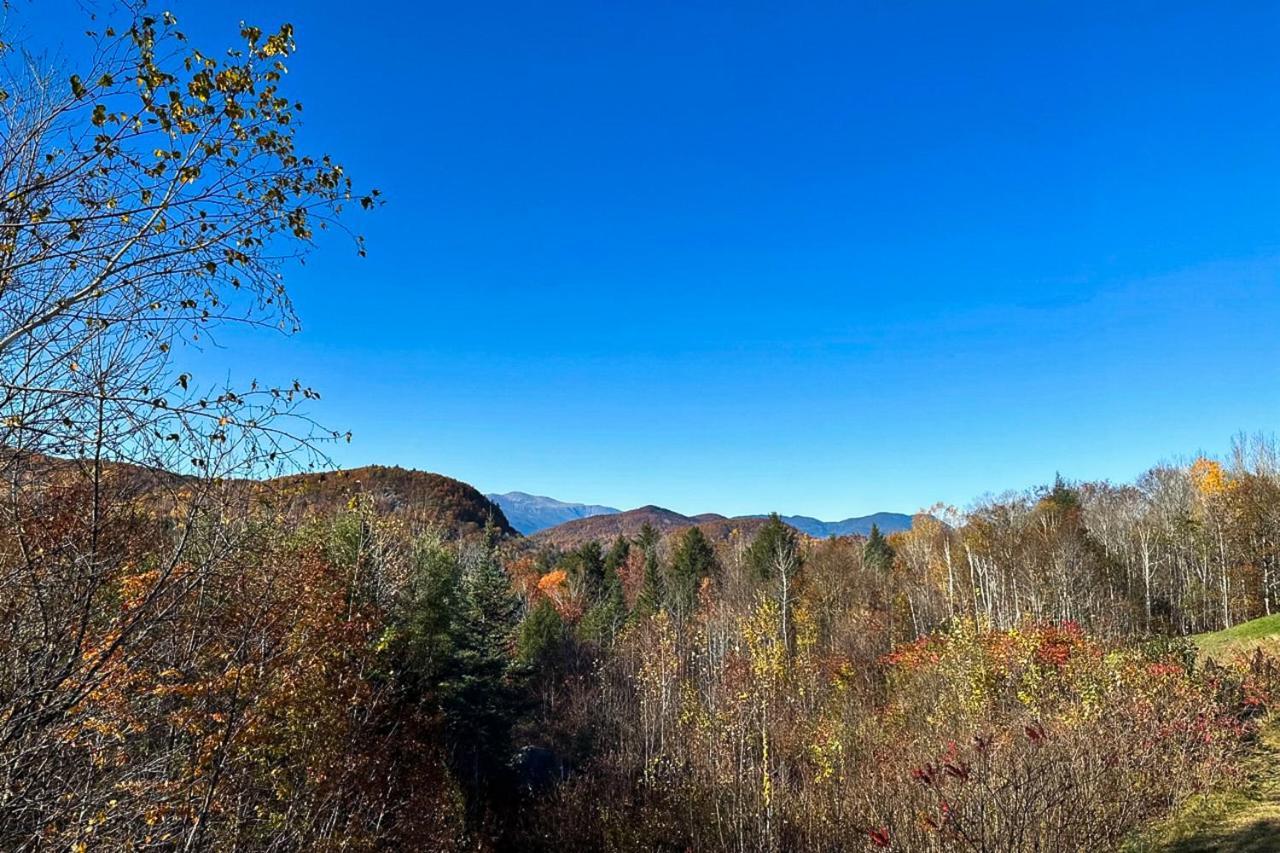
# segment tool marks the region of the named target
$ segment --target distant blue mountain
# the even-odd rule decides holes
[[[512,526],[526,536],[568,522],[593,516],[619,514],[619,509],[606,506],[567,502],[548,497],[514,491],[503,494],[488,494],[487,498],[499,506]],[[851,535],[869,535],[873,523],[885,534],[910,530],[912,515],[883,512],[870,515],[829,522],[805,516],[782,516],[782,520],[807,535],[816,538]],[[690,523],[725,518],[714,514],[691,517]]]
[[[619,513],[617,509],[605,506],[563,502],[549,497],[532,495],[515,491],[503,494],[490,494],[485,496],[501,508],[509,523],[518,531],[526,536],[568,521],[594,516]]]
[[[825,538],[836,536],[857,535],[868,536],[873,525],[877,526],[882,533],[887,534],[910,530],[913,516],[900,513],[881,512],[866,516],[850,518],[839,521],[827,522],[804,516],[782,516],[783,521],[809,536],[816,538]]]

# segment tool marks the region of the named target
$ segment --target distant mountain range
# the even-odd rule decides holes
[[[646,523],[663,535],[697,525],[712,540],[726,539],[735,531],[751,538],[768,517],[763,515],[728,517],[714,513],[686,516],[664,508],[651,505],[623,512],[602,507],[570,504],[554,501],[556,509],[571,508],[596,511],[582,514],[569,520],[526,533],[535,540],[565,548],[571,548],[590,541],[608,542],[618,537],[634,538]],[[783,521],[802,533],[815,538],[848,535],[867,535],[874,523],[886,534],[910,529],[911,516],[897,513],[879,513],[874,515],[835,522],[827,522],[803,516],[783,516]],[[525,519],[518,510],[495,500],[518,530]]]
[[[866,516],[849,518],[840,521],[828,522],[805,516],[782,516],[782,520],[802,532],[814,538],[827,538],[832,536],[869,535],[873,525],[877,526],[882,533],[886,534],[909,530],[912,522],[912,516],[900,513],[881,512]]]
[[[705,514],[697,516],[686,516],[664,508],[651,505],[627,511],[600,515],[572,520],[537,532],[530,538],[537,543],[554,545],[564,549],[573,548],[591,541],[607,544],[618,537],[635,538],[646,524],[652,527],[660,534],[665,535],[697,525],[712,541],[725,539],[736,529],[750,539],[765,522],[765,517],[755,516],[730,519],[717,514]]]
[[[503,494],[487,494],[487,498],[499,507],[510,524],[521,533],[527,536],[542,530],[570,521],[594,516],[620,513],[618,509],[604,506],[565,502],[548,497],[514,491]]]
[[[734,522],[739,528],[746,519],[768,516],[745,516],[733,519],[714,513],[691,516],[684,516],[661,507],[647,506],[624,513],[613,507],[561,501],[553,498],[515,491],[502,494],[487,494],[487,498],[498,506],[512,526],[527,537],[565,523],[601,516],[623,514],[628,518],[580,526],[574,530],[598,529],[602,538],[612,538],[605,530],[622,531],[633,526],[637,529],[646,521],[660,531],[710,522]],[[851,535],[868,536],[874,523],[886,534],[910,529],[912,516],[906,514],[882,512],[870,515],[829,522],[806,516],[782,516],[783,521],[806,535],[816,538]],[[635,535],[633,531],[622,535]]]
[[[491,525],[503,536],[520,535],[568,548],[593,540],[607,542],[619,536],[634,537],[647,522],[662,534],[698,525],[711,540],[723,540],[735,531],[752,537],[768,516],[756,515],[730,518],[712,512],[689,517],[654,505],[623,512],[608,506],[566,502],[522,492],[483,495],[467,483],[438,474],[395,467],[373,465],[360,468],[291,475],[263,481],[238,481],[257,504],[290,513],[328,515],[344,510],[355,496],[364,497],[378,514],[437,528],[458,536],[469,536]],[[867,535],[875,523],[885,534],[910,529],[912,516],[898,513],[881,513],[829,523],[806,516],[782,516],[784,523],[813,538],[847,535]],[[163,471],[124,464],[111,464],[110,470],[137,483],[137,489],[163,509],[172,503],[172,493],[182,488],[187,477]],[[75,463],[51,457],[36,457],[42,477],[55,477],[60,469]]]

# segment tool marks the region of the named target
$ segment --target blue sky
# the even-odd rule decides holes
[[[325,394],[314,414],[356,436],[333,454],[340,464],[387,463],[443,472],[489,491],[515,489],[623,507],[655,502],[683,512],[788,512],[835,518],[881,510],[911,511],[939,500],[964,505],[980,494],[1066,477],[1129,479],[1161,458],[1224,449],[1236,430],[1276,430],[1280,396],[1280,8],[1274,3],[601,3],[263,2],[174,0],[172,7],[197,46],[229,46],[239,21],[294,23],[300,51],[290,66],[289,93],[305,103],[304,144],[335,153],[358,179],[385,192],[387,206],[360,221],[371,250],[363,262],[334,240],[288,277],[305,329],[292,339],[235,332],[199,360],[202,375],[306,380]],[[33,32],[55,33],[54,5],[18,3]]]

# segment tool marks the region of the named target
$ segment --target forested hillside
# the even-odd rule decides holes
[[[731,518],[711,513],[694,516],[687,516],[656,506],[647,506],[629,511],[574,520],[540,531],[530,538],[535,542],[568,549],[592,541],[610,541],[619,536],[635,537],[647,526],[665,534],[695,526],[700,527],[704,533],[716,540],[725,539],[735,531],[748,536],[760,528],[765,522],[765,517],[749,516]]]
[[[242,25],[232,50],[193,48],[172,15],[104,3],[87,21],[85,60],[72,72],[37,60],[39,45],[0,44],[0,621],[0,850],[468,851],[1122,850],[1189,804],[1239,791],[1280,698],[1280,668],[1269,644],[1228,655],[1280,608],[1280,452],[1269,438],[1239,438],[1228,457],[1158,465],[1131,483],[1055,481],[959,508],[934,506],[898,532],[814,539],[779,518],[688,517],[655,507],[582,519],[524,538],[478,490],[444,476],[381,466],[331,472],[327,454],[352,436],[318,425],[319,394],[301,382],[213,381],[189,373],[195,355],[229,329],[298,328],[285,277],[327,231],[364,253],[351,216],[381,206],[334,159],[299,148],[299,103],[285,92],[294,31]],[[1221,654],[1200,655],[1191,637],[1218,630]]]
[[[330,514],[357,499],[369,501],[379,516],[396,518],[423,528],[439,529],[451,534],[474,534],[489,526],[500,536],[518,535],[500,508],[469,484],[437,474],[383,466],[367,466],[362,468],[300,474],[264,481],[258,491],[263,499],[292,512]]]
[[[1183,483],[1176,525],[1144,527],[1168,492],[1062,482],[954,514],[921,515],[906,534],[811,540],[773,517],[715,540],[696,525],[562,548],[502,537],[496,525],[436,527],[379,487],[306,501],[295,515],[235,482],[182,477],[167,509],[137,502],[136,477],[64,462],[59,477],[22,478],[12,462],[3,549],[7,656],[4,670],[7,793],[0,802],[8,847],[87,840],[123,848],[147,838],[287,847],[415,845],[446,849],[1071,849],[1112,847],[1196,794],[1225,790],[1280,687],[1280,672],[1266,655],[1198,665],[1185,632],[1266,611],[1270,599],[1266,523],[1249,515],[1245,494],[1278,481],[1257,443],[1226,465],[1203,460],[1142,478],[1144,483]],[[65,662],[57,671],[29,665],[35,653]]]

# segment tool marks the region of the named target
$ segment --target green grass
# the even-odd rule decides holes
[[[1261,853],[1265,851],[1280,851],[1280,720],[1274,718],[1263,728],[1257,747],[1245,760],[1244,767],[1247,783],[1237,790],[1218,792],[1194,798],[1174,815],[1151,828],[1125,849],[1139,853],[1157,851],[1164,853]],[[1261,646],[1280,653],[1280,614],[1249,621],[1225,630],[1197,635],[1193,638],[1202,658],[1228,658],[1237,654],[1246,654]]]
[[[1225,630],[1197,635],[1192,638],[1203,656],[1210,657],[1227,655],[1239,652],[1247,652],[1258,646],[1280,646],[1280,613],[1246,622]]]
[[[1171,817],[1150,828],[1124,848],[1127,853],[1262,853],[1266,851],[1280,851],[1280,782],[1277,778],[1277,768],[1280,764],[1280,730],[1274,722],[1263,730],[1259,748],[1246,760],[1245,769],[1248,782],[1239,789],[1196,797]]]

